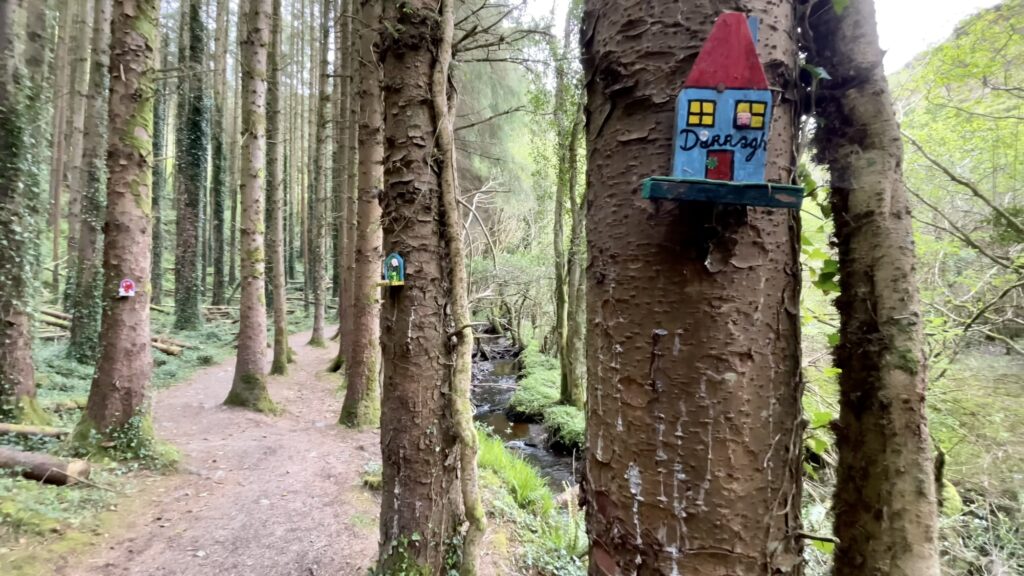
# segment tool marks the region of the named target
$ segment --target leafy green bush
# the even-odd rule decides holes
[[[585,416],[582,410],[572,406],[558,405],[546,409],[543,414],[544,424],[549,433],[549,444],[555,449],[567,451],[581,451],[585,441]]]

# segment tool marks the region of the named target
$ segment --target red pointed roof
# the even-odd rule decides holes
[[[768,86],[764,70],[757,54],[756,49],[746,16],[735,12],[726,12],[718,18],[695,63],[685,83],[686,88],[716,88],[721,84],[727,89],[752,89],[767,90]]]

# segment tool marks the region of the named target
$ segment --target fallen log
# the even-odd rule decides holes
[[[150,309],[157,312],[168,315],[172,314],[172,311],[168,309],[158,305],[151,304]]]
[[[51,309],[44,309],[39,310],[44,315],[49,316],[57,319],[69,321],[72,319],[72,315],[64,312]]]
[[[36,338],[46,341],[49,340],[58,340],[67,338],[71,335],[65,331],[59,331],[55,332],[37,333]]]
[[[155,341],[151,341],[151,346],[155,349],[166,354],[174,356],[180,356],[183,348]]]
[[[167,336],[156,336],[152,338],[154,342],[167,345],[185,349],[195,349],[199,348],[198,346],[179,341],[174,339]]]
[[[44,426],[34,426],[6,423],[0,423],[0,434],[16,435],[23,436],[36,436],[60,438],[69,434],[68,430],[59,428]]]
[[[26,452],[0,447],[0,468],[18,472],[22,476],[29,479],[56,485],[71,485],[88,478],[91,469],[87,461],[80,460],[67,460],[44,454]]]
[[[66,330],[70,330],[71,325],[68,321],[54,317],[48,316],[43,316],[38,319],[43,323],[52,326],[65,329]]]

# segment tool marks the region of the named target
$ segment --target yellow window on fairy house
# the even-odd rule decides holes
[[[714,126],[715,110],[715,102],[711,101],[695,100],[689,102],[688,126],[705,126],[709,127]]]
[[[741,101],[737,103],[735,121],[735,127],[743,129],[763,129],[765,125],[765,117],[767,105],[762,102]]]

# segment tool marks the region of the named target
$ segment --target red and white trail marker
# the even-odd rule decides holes
[[[135,282],[130,279],[124,279],[120,282],[119,287],[118,296],[123,298],[128,297],[134,297],[136,294],[136,289]]]

